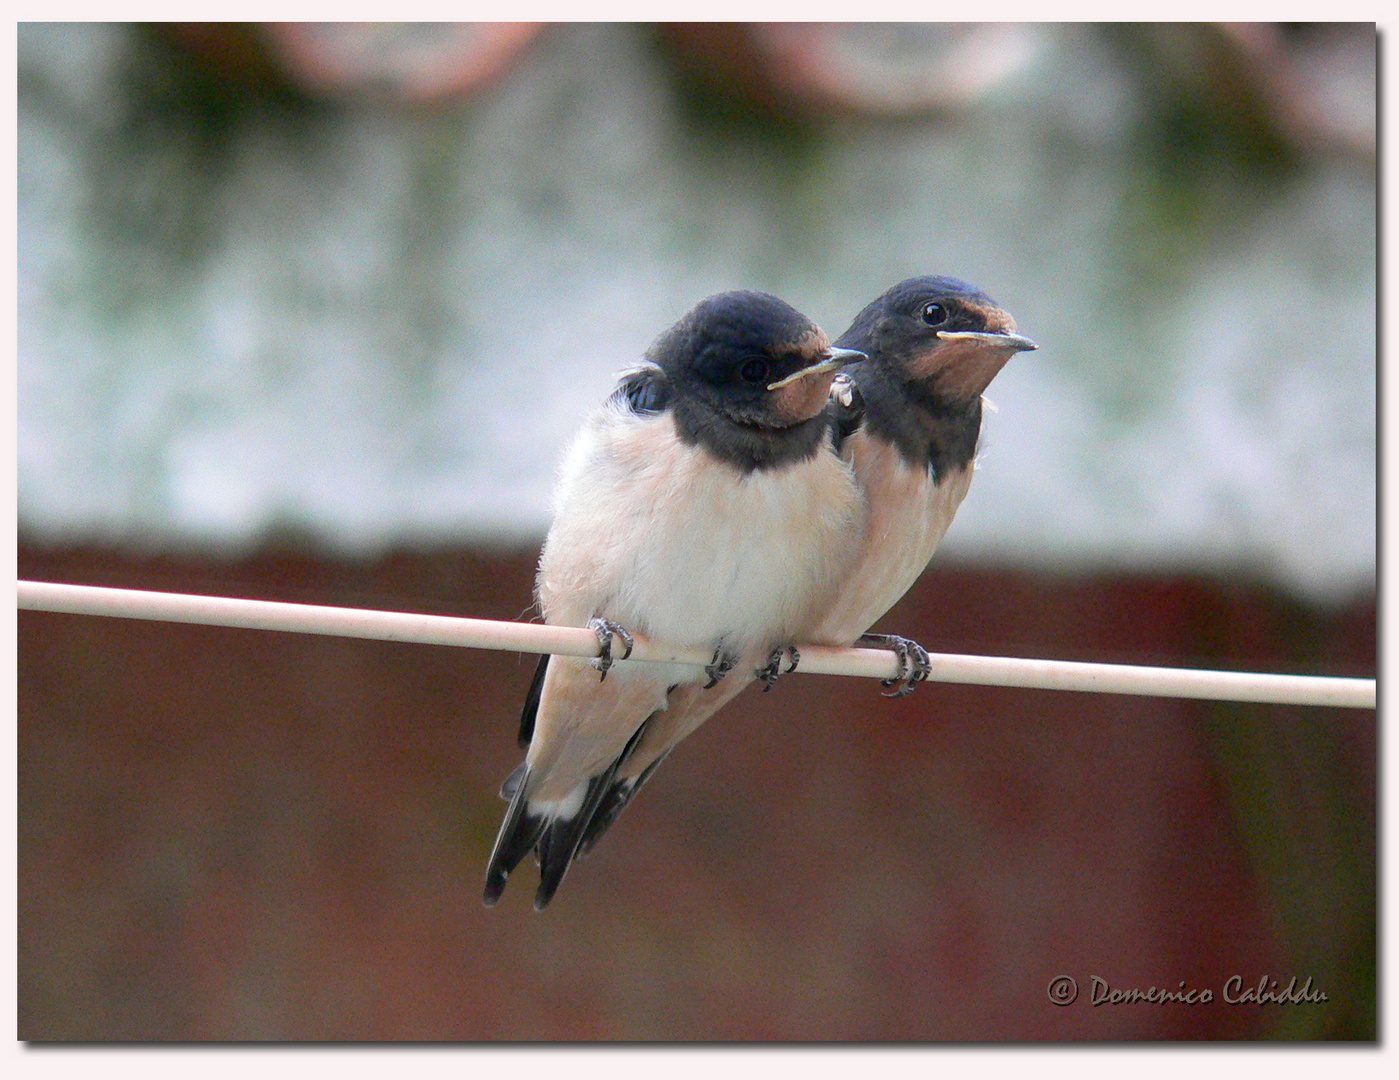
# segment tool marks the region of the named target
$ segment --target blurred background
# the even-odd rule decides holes
[[[878,292],[913,274],[950,273],[986,288],[1040,344],[993,384],[978,479],[933,567],[879,626],[945,651],[1374,677],[1375,672],[1376,44],[1374,25],[20,25],[18,35],[18,492],[19,577],[509,619],[525,617],[563,443],[653,337],[706,294],[737,287],[778,293],[836,334]],[[805,676],[739,699],[680,748],[542,916],[531,912],[532,869],[488,912],[479,897],[532,656],[22,612],[19,616],[19,1036],[28,1040],[161,1039],[1375,1039],[1375,713],[935,685],[892,703],[869,681]],[[1324,1003],[1233,1007],[1219,997],[1231,978],[1312,981]],[[1211,1005],[1090,1006],[1092,975],[1120,988],[1212,988]],[[1073,1006],[1051,1005],[1046,987],[1063,974],[1081,986]]]

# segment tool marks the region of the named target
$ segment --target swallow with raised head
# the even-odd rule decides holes
[[[555,499],[555,519],[541,551],[536,596],[546,623],[592,627],[600,639],[598,659],[543,656],[526,697],[519,733],[528,754],[501,790],[510,801],[488,865],[484,900],[495,904],[515,866],[532,850],[541,866],[534,908],[548,904],[575,855],[593,844],[669,750],[704,718],[687,709],[667,716],[670,699],[701,689],[774,678],[795,636],[829,606],[854,555],[860,500],[849,465],[833,452],[828,399],[836,368],[858,357],[853,350],[835,347],[811,320],[777,298],[757,292],[730,292],[706,299],[654,342],[640,366],[624,374],[609,399],[589,418],[565,455]],[[679,647],[712,651],[709,667],[611,662],[617,641],[629,652],[632,632]]]
[[[1016,331],[1016,321],[980,289],[951,277],[918,277],[900,283],[864,307],[836,344],[865,354],[842,370],[833,387],[831,409],[837,452],[851,465],[862,497],[861,538],[856,562],[846,571],[838,597],[809,635],[811,642],[843,646],[858,644],[892,649],[900,655],[902,675],[885,683],[906,694],[929,672],[927,654],[917,643],[895,635],[868,635],[869,627],[901,598],[926,567],[969,490],[979,443],[985,390],[1013,355],[1039,347]]]

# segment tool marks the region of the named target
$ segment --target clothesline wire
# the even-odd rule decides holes
[[[585,628],[111,588],[18,580],[17,607],[26,610],[113,617],[584,657],[597,657],[600,645],[594,632]],[[1372,709],[1376,708],[1376,681],[1368,679],[1154,667],[1037,659],[931,653],[929,681],[1042,689]],[[893,678],[898,672],[898,657],[890,650],[801,645],[798,673]],[[634,634],[634,647],[627,663],[665,662],[698,666],[711,662],[710,651],[676,649]]]

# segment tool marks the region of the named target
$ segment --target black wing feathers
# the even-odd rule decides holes
[[[540,837],[536,848],[540,865],[540,881],[535,895],[534,908],[541,911],[552,898],[575,855],[587,825],[612,783],[619,761],[614,761],[607,771],[589,781],[583,804],[579,812],[569,819],[559,818],[550,822]]]
[[[653,366],[645,366],[623,376],[612,396],[612,400],[624,403],[633,413],[644,414],[661,412],[666,407],[669,397],[669,389],[665,375],[660,369]]]
[[[607,830],[626,806],[650,777],[665,758],[665,753],[634,779],[626,779],[613,783],[599,804],[581,838],[578,849],[578,856],[587,854]]]
[[[484,896],[487,906],[496,903],[503,891],[510,874],[529,851],[534,850],[540,863],[540,881],[533,905],[540,911],[549,903],[585,838],[591,837],[590,847],[654,768],[654,763],[609,811],[607,819],[597,828],[592,827],[595,815],[621,785],[614,782],[617,769],[630,756],[649,724],[649,718],[633,734],[622,751],[606,770],[589,780],[580,809],[570,817],[551,817],[531,812],[528,799],[529,773],[525,765],[515,769],[502,786],[502,795],[510,797],[511,801],[489,861]]]
[[[541,656],[527,693],[522,712],[518,734],[518,743],[522,748],[528,746],[532,739],[544,680],[550,658],[549,653]]]

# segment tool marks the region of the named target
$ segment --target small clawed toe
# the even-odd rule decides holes
[[[719,647],[715,652],[710,664],[703,668],[711,680],[702,688],[707,690],[718,684],[736,664],[738,658]]]
[[[764,682],[763,692],[769,691],[778,679],[781,674],[788,674],[796,670],[800,661],[800,653],[796,646],[790,644],[773,650],[763,668],[756,670],[756,676]],[[781,663],[784,656],[788,657],[789,665],[785,672],[781,672]]]
[[[588,629],[592,630],[598,638],[600,654],[591,661],[593,667],[600,672],[600,681],[605,680],[607,674],[614,662],[612,651],[614,637],[621,639],[624,649],[620,659],[626,660],[631,654],[634,646],[634,640],[631,634],[619,624],[610,620],[596,617],[588,621]]]
[[[859,644],[881,647],[895,652],[899,661],[899,672],[892,678],[880,681],[885,688],[896,687],[892,692],[882,695],[891,698],[899,698],[911,694],[919,683],[927,679],[932,669],[930,659],[925,649],[915,641],[896,635],[867,635],[860,639]]]

